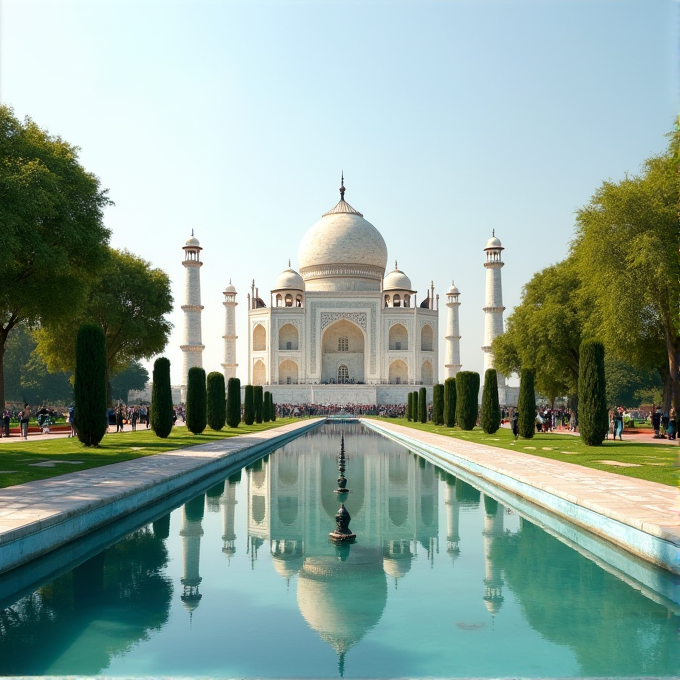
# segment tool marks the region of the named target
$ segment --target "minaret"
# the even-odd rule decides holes
[[[236,485],[240,480],[240,471],[229,477],[226,485],[225,492],[219,501],[222,506],[223,528],[223,546],[222,551],[227,557],[229,561],[236,551],[235,543],[236,539],[235,528],[235,505],[237,504],[236,495]]]
[[[184,341],[180,348],[183,352],[182,389],[182,402],[186,401],[186,389],[189,369],[193,367],[202,367],[202,353],[205,347],[202,343],[201,316],[202,310],[200,288],[200,268],[203,264],[200,260],[200,242],[195,238],[192,229],[192,236],[187,240],[183,249],[185,253],[185,258],[183,262],[186,271],[185,280],[185,303],[181,308],[184,313]]]
[[[483,350],[485,354],[484,361],[484,371],[490,368],[494,368],[494,357],[492,353],[491,346],[494,339],[503,333],[503,313],[505,309],[503,306],[502,297],[501,269],[504,265],[501,259],[502,246],[500,240],[496,238],[494,229],[492,238],[488,240],[485,248],[486,256],[486,261],[484,265],[486,269],[486,284],[485,305],[483,309],[485,313],[485,329]],[[505,386],[504,377],[498,373],[498,387]]]
[[[460,355],[460,346],[459,311],[460,304],[459,299],[459,291],[452,281],[452,285],[446,295],[446,305],[448,309],[447,316],[447,327],[445,339],[446,345],[445,365],[446,377],[455,377],[461,368]]]
[[[237,291],[230,281],[224,292],[225,319],[224,350],[224,363],[222,363],[223,371],[226,383],[231,378],[236,377],[236,369],[238,365],[236,362],[236,329],[235,308],[237,305],[236,299]]]
[[[485,606],[492,616],[498,613],[504,599],[502,592],[503,581],[500,568],[495,565],[491,557],[491,552],[494,539],[502,536],[504,532],[504,507],[495,500],[485,494],[484,499],[485,514],[483,536],[485,563],[485,576],[484,583],[486,591],[484,598]]]
[[[460,539],[459,530],[459,523],[460,505],[456,497],[455,486],[456,480],[453,475],[447,474],[446,479],[445,504],[446,508],[447,528],[447,553],[451,556],[452,562],[456,560],[460,552],[459,543]]]
[[[200,575],[200,545],[203,534],[202,523],[204,512],[205,495],[201,495],[185,504],[182,527],[180,534],[182,539],[183,559],[183,576],[181,580],[183,591],[181,599],[185,607],[190,614],[197,608],[202,597],[198,589],[202,579]]]

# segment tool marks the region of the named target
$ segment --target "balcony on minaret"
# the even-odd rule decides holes
[[[193,229],[192,232],[192,236],[187,240],[183,249],[185,252],[185,259],[184,264],[189,266],[193,263],[199,266],[203,263],[200,262],[200,252],[202,249],[198,240],[193,234]]]
[[[504,249],[499,239],[495,237],[495,230],[493,230],[493,234],[491,239],[489,239],[485,247],[486,257],[485,267],[502,267],[504,264],[501,258],[501,251]]]

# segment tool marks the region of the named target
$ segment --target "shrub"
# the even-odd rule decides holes
[[[230,428],[237,428],[241,420],[241,390],[240,379],[236,378],[230,378],[228,382],[227,407],[227,423]]]
[[[532,368],[523,368],[520,372],[520,387],[518,401],[518,432],[519,436],[527,439],[532,439],[536,430],[536,415],[535,392],[535,370]]]
[[[608,416],[606,400],[604,358],[604,347],[602,343],[594,340],[586,340],[581,343],[579,363],[578,398],[578,420],[580,437],[587,446],[600,446],[608,430]]]
[[[152,378],[152,392],[150,410],[150,426],[159,438],[167,438],[172,430],[174,412],[172,398],[170,370],[170,361],[164,357],[159,357],[154,363]]]
[[[456,420],[456,383],[455,378],[451,377],[445,380],[444,387],[444,424],[448,427],[454,427]]]
[[[107,430],[106,359],[104,334],[100,326],[92,324],[84,324],[79,327],[76,342],[76,361],[74,379],[75,426],[79,440],[86,446],[98,446]]]
[[[274,422],[276,421],[276,405],[273,399],[273,395],[270,394],[270,413],[271,421]]]
[[[419,420],[422,424],[427,422],[427,391],[425,387],[421,387],[419,391],[418,398],[418,410]]]
[[[207,406],[206,375],[204,369],[197,367],[191,367],[188,372],[186,414],[186,427],[194,434],[199,434],[204,431],[207,423]]]
[[[493,434],[499,429],[501,422],[501,414],[498,396],[498,392],[497,373],[495,369],[488,369],[485,374],[485,378],[483,390],[480,421],[481,427],[486,434]]]
[[[226,404],[225,383],[223,374],[218,372],[211,372],[207,377],[207,422],[210,428],[217,431],[221,430],[224,426],[226,422]]]
[[[255,422],[259,424],[263,422],[263,387],[259,385],[254,386],[253,401],[254,406]]]
[[[251,425],[255,422],[254,403],[254,394],[252,385],[245,385],[244,406],[244,423],[247,425]]]
[[[433,421],[435,425],[444,425],[444,385],[438,383],[433,386]]]
[[[457,397],[456,412],[456,420],[460,428],[464,430],[472,430],[476,424],[478,412],[478,398],[480,377],[478,373],[469,371],[460,371],[456,377],[456,393]]]
[[[263,397],[264,395],[263,414],[263,422],[267,423],[271,421],[271,400],[272,396],[270,391],[265,391]]]
[[[409,392],[407,396],[407,404],[406,413],[407,419],[408,421],[412,421],[412,416],[413,410],[412,412],[413,400],[413,393]]]

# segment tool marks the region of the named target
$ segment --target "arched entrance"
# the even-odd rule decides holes
[[[265,329],[261,324],[257,324],[253,330],[253,343],[252,347],[253,351],[266,351],[266,333]]]
[[[400,324],[394,324],[389,331],[389,350],[408,350],[408,333],[404,325]]]
[[[290,359],[286,359],[279,365],[279,384],[298,384],[298,367],[296,363]]]
[[[432,364],[428,361],[424,361],[422,365],[421,374],[421,380],[423,384],[428,385],[433,384],[433,369]]]
[[[401,360],[394,360],[389,367],[389,384],[408,384],[408,368],[405,362]]]
[[[264,385],[266,381],[266,368],[264,362],[261,360],[257,360],[254,365],[253,370],[253,385]]]
[[[341,366],[347,367],[347,372],[342,370],[343,381],[355,384],[364,382],[365,378],[364,360],[365,356],[365,339],[363,331],[354,323],[346,319],[340,319],[329,326],[324,332],[322,339],[322,375],[321,379],[323,383],[337,383]]]

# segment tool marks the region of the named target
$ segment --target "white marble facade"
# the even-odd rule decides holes
[[[421,386],[431,386],[438,379],[438,305],[432,284],[420,304],[409,279],[397,266],[385,276],[388,249],[378,230],[345,201],[343,183],[340,202],[304,235],[298,254],[300,274],[290,267],[279,276],[268,300],[263,300],[253,282],[248,300],[248,383],[268,385],[278,403],[388,404],[404,403],[408,392]]]

